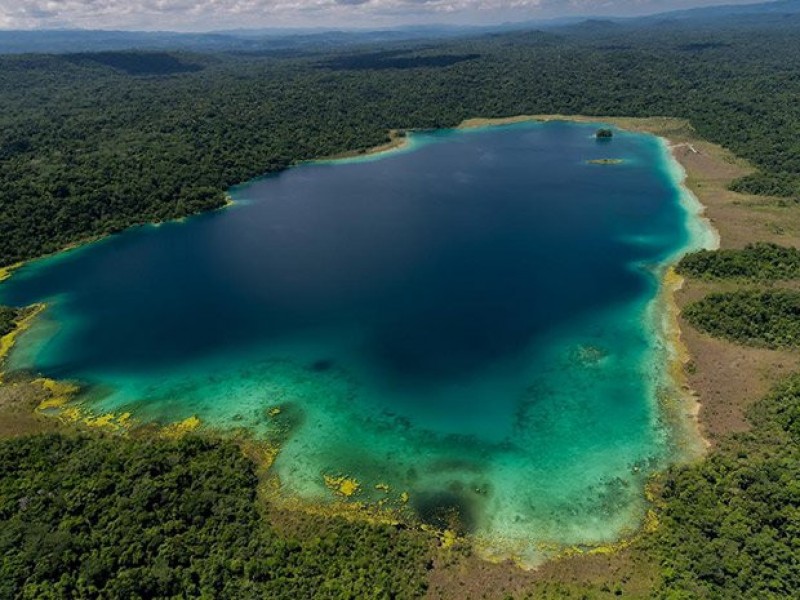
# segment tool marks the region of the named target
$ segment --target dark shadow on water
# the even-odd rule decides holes
[[[312,372],[316,372],[318,373],[330,371],[335,365],[334,361],[330,359],[320,359],[312,363],[309,368]]]
[[[449,529],[461,534],[473,532],[476,527],[476,506],[461,492],[457,491],[443,490],[444,491],[424,492],[413,495],[413,506],[421,521],[438,529]]]
[[[272,408],[265,410],[265,418],[267,419],[269,428],[268,436],[274,442],[280,444],[287,442],[294,433],[303,425],[306,420],[306,414],[302,407],[293,402],[288,402]],[[270,415],[271,410],[278,408],[279,412]]]
[[[394,380],[405,382],[411,381],[421,383],[445,381],[472,373],[510,356],[515,356],[527,346],[535,335],[544,329],[518,319],[514,325],[477,310],[466,315],[446,314],[430,316],[417,322],[409,321],[378,330],[371,341],[370,354],[378,359],[380,367]],[[456,308],[451,306],[450,311],[455,312]]]
[[[457,471],[462,472],[481,473],[486,470],[486,466],[466,459],[452,458],[433,461],[428,467],[427,471],[436,473]]]

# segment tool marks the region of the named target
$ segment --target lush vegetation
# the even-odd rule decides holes
[[[412,598],[424,595],[431,560],[428,539],[408,529],[320,518],[293,534],[279,533],[259,511],[253,465],[233,443],[191,438],[178,441],[51,435],[0,441],[0,597],[41,598],[80,597],[166,598],[170,597],[281,598]],[[638,549],[660,564],[660,580],[647,596],[672,600],[778,598],[795,597],[800,584],[800,374],[783,383],[750,411],[754,430],[723,441],[707,460],[667,471],[660,484],[659,530]],[[613,593],[569,584],[570,597],[610,597]],[[532,598],[550,588],[535,586]]]
[[[771,243],[757,243],[747,245],[744,249],[704,250],[689,254],[682,259],[677,268],[680,274],[703,279],[787,280],[800,278],[800,250]]]
[[[13,330],[15,326],[15,322],[18,317],[18,311],[12,308],[0,306],[0,338]]]
[[[146,221],[169,219],[221,206],[228,186],[309,158],[381,144],[388,130],[452,126],[468,117],[543,113],[687,117],[699,134],[751,160],[759,170],[732,185],[738,190],[800,199],[800,55],[796,51],[800,24],[788,19],[772,23],[727,23],[725,27],[588,25],[544,32],[525,32],[323,55],[310,52],[249,54],[123,53],[0,57],[0,266],[59,249],[71,243]],[[429,560],[426,540],[411,531],[321,518],[305,534],[284,534],[260,514],[253,466],[234,444],[195,439],[176,441],[91,437],[38,436],[0,442],[0,598],[127,597],[411,598],[423,594]],[[705,462],[670,470],[664,477],[660,528],[649,547],[661,564],[663,579],[658,595],[671,600],[697,598],[741,599],[796,597],[800,586],[800,375],[789,380],[753,409],[754,430],[726,441]],[[713,294],[687,308],[684,315],[697,328],[738,342],[772,347],[797,346],[800,341],[800,293],[774,289]],[[759,243],[738,251],[702,252],[686,257],[679,267],[683,274],[708,279],[780,280],[800,277],[798,250]],[[0,307],[0,334],[9,330],[18,313]]]
[[[800,345],[800,293],[787,290],[738,290],[733,292],[713,293],[685,308],[683,315],[692,325],[712,335],[748,345],[776,348],[781,347],[795,347]]]
[[[706,460],[691,466],[672,469],[663,485],[661,523],[655,548],[662,567],[663,580],[659,596],[670,600],[687,599],[749,600],[756,598],[796,598],[800,590],[800,443],[800,375],[795,375],[780,385],[751,411],[752,431],[732,438]]]
[[[114,439],[47,435],[0,442],[0,598],[175,598],[179,597],[238,598],[414,598],[424,593],[428,553],[426,540],[416,534],[389,526],[318,520],[316,530],[301,539],[277,533],[259,514],[253,465],[233,443],[186,439],[181,441]]]
[[[173,218],[224,205],[224,191],[231,185],[263,173],[280,170],[299,160],[373,146],[387,140],[387,130],[451,126],[468,117],[545,113],[687,117],[700,135],[722,144],[758,165],[758,172],[736,183],[737,189],[796,198],[800,193],[800,57],[796,53],[797,18],[770,22],[728,21],[726,26],[631,26],[600,24],[413,44],[408,42],[321,54],[310,52],[246,54],[120,53],[0,56],[0,266],[139,223]]]

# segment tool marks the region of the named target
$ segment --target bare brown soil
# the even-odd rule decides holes
[[[621,597],[636,600],[649,599],[656,575],[656,566],[650,563],[645,555],[635,550],[626,549],[612,554],[586,555],[550,561],[535,571],[524,571],[512,562],[493,564],[475,556],[459,554],[454,550],[439,557],[431,573],[427,598],[431,600],[479,599],[496,600],[516,599],[557,600],[568,598],[583,599],[609,599]]]
[[[60,421],[36,413],[35,409],[48,395],[42,386],[25,380],[17,380],[0,382],[0,439],[10,438],[39,433],[53,432],[57,430],[63,431]]]

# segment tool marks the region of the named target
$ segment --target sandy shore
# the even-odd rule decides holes
[[[4,361],[13,347],[18,337],[24,333],[28,329],[39,314],[46,308],[46,304],[35,304],[24,310],[23,314],[18,320],[14,329],[0,338],[0,367],[2,367]],[[0,370],[0,385],[2,385],[3,379],[3,374]]]
[[[10,277],[16,269],[20,268],[25,263],[20,262],[4,267],[0,267],[0,282],[4,281]]]
[[[318,162],[333,161],[351,158],[365,157],[384,153],[404,148],[409,144],[409,140],[406,134],[412,130],[405,130],[393,129],[388,132],[389,141],[385,143],[371,148],[344,152],[332,156],[322,157],[314,160],[311,162]]]

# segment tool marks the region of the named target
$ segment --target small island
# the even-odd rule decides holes
[[[610,140],[613,136],[613,130],[606,128],[598,129],[595,135],[598,140]]]
[[[603,159],[598,159],[586,160],[587,164],[598,165],[618,165],[624,163],[624,159],[616,158],[601,158]]]

